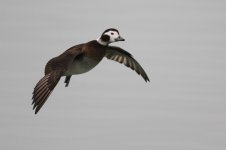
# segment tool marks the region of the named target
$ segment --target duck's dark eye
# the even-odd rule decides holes
[[[113,31],[112,33],[111,31],[111,35],[114,35]]]

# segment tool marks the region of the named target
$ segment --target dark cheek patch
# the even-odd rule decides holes
[[[110,40],[110,36],[106,35],[102,35],[101,38],[104,42],[108,42]]]

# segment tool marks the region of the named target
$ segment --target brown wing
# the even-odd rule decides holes
[[[32,100],[33,99],[32,105],[33,103],[33,109],[35,109],[35,114],[39,113],[38,112],[44,104],[50,95],[57,84],[62,75],[63,72],[58,71],[54,71],[44,76],[36,85],[34,89]]]
[[[109,59],[116,61],[120,63],[122,63],[126,66],[132,69],[133,70],[134,70],[140,75],[141,75],[146,82],[150,80],[149,79],[143,68],[141,66],[133,57],[131,54],[124,50],[119,47],[112,46],[108,46],[110,47],[106,50],[105,58],[106,57]]]
[[[35,109],[35,114],[39,113],[38,112],[44,104],[61,78],[67,70],[68,68],[77,56],[82,53],[82,45],[78,45],[69,49],[57,57],[56,57],[52,59],[46,64],[45,71],[45,75],[36,85],[33,92],[33,98],[32,96],[33,102],[32,101],[33,106],[33,109]]]

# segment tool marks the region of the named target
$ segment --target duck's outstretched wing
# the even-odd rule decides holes
[[[149,79],[146,73],[139,63],[134,59],[132,55],[128,52],[119,47],[113,46],[109,46],[107,50],[106,51],[105,57],[107,57],[109,59],[116,61],[120,63],[122,63],[126,66],[137,72],[140,76],[141,75],[146,82],[150,80]]]
[[[32,101],[33,99],[32,105],[33,103],[33,109],[35,109],[35,114],[39,113],[38,112],[44,104],[52,92],[59,81],[61,77],[61,76],[65,75],[65,74],[67,70],[75,59],[81,54],[82,54],[82,45],[78,45],[69,49],[60,55],[52,59],[46,64],[45,71],[45,76],[41,79],[39,81],[36,85],[34,89],[33,94]],[[70,84],[69,83],[69,80],[68,80],[66,85]]]
[[[40,80],[36,85],[33,92],[33,98],[32,96],[33,102],[32,101],[33,106],[33,109],[35,109],[35,114],[39,113],[38,112],[44,104],[50,95],[60,79],[63,73],[63,72],[58,71],[54,71],[46,75],[41,79]]]

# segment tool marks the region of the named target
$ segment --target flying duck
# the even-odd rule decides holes
[[[87,72],[92,69],[105,57],[123,64],[128,67],[135,71],[140,75],[141,75],[146,82],[150,80],[149,79],[143,68],[141,66],[133,57],[130,53],[126,51],[119,47],[108,45],[111,43],[121,41],[125,41],[125,39],[121,37],[118,30],[113,28],[111,28],[104,31],[100,37],[96,40],[89,41],[89,42],[77,45],[70,48],[58,56],[53,58],[46,63],[45,70],[45,76],[39,80],[34,89],[32,98],[33,100],[32,104],[36,115],[48,98],[62,76],[66,76],[64,82],[66,87],[68,86],[72,75],[81,74]]]

